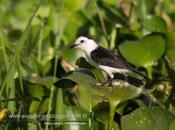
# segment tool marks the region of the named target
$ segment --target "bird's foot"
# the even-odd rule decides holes
[[[108,79],[108,81],[102,84],[102,86],[106,85],[110,87],[114,86],[113,85],[113,80],[112,79]]]
[[[108,86],[111,87],[113,86],[113,81],[114,80],[110,79],[108,81]]]

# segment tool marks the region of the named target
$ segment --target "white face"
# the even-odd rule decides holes
[[[97,48],[98,46],[98,45],[94,40],[90,39],[89,39],[86,37],[81,36],[78,38],[77,39],[75,42],[76,48],[79,48],[86,52],[90,52]]]

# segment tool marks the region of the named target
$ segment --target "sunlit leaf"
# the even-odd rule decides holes
[[[150,35],[145,37],[144,37],[138,41],[124,41],[119,47],[119,49],[123,57],[129,62],[134,65],[145,67],[147,67],[155,64],[159,58],[163,55],[165,48],[165,42],[163,38],[161,36],[157,35]]]
[[[167,31],[167,27],[166,22],[163,20],[164,19],[158,16],[149,16],[146,20],[145,18],[144,24],[144,28],[149,31],[154,32],[166,32]]]
[[[148,108],[141,108],[137,109],[133,112],[127,115],[122,117],[121,122],[122,122],[121,124],[122,130],[156,130],[168,130],[169,128],[170,123],[175,119],[175,116],[171,114],[171,113],[166,110],[159,107],[152,107]]]
[[[71,50],[67,50],[62,53],[63,58],[68,61],[72,64],[76,65],[75,64],[77,59],[83,56],[85,57],[84,53],[80,50],[78,49],[69,49]]]
[[[84,108],[88,110],[91,107],[96,104],[101,100],[105,98],[107,93],[106,92],[103,88],[97,87],[96,85],[98,82],[92,77],[92,73],[86,70],[82,70],[79,72],[74,72],[68,76],[66,77],[64,77],[56,82],[55,85],[56,87],[63,88],[69,88],[75,86],[75,83],[78,84],[79,88],[79,93],[78,98],[80,105]],[[90,96],[87,96],[88,95]]]
[[[127,87],[126,87],[121,84],[121,87],[117,86],[114,87],[112,91],[111,98],[115,104],[115,102],[118,103],[119,103],[126,100],[135,98],[141,94],[142,92],[142,88],[140,87],[135,87],[131,85],[130,85]]]

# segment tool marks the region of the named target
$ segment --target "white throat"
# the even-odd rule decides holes
[[[88,42],[77,47],[84,51],[87,55],[90,55],[91,52],[97,48],[98,48],[98,44],[94,42],[96,41],[89,39]]]

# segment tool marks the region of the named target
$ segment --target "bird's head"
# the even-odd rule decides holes
[[[81,36],[78,38],[77,39],[74,44],[73,47],[79,48],[84,51],[87,52],[92,51],[98,47],[98,44],[92,39],[88,39],[87,37]]]

